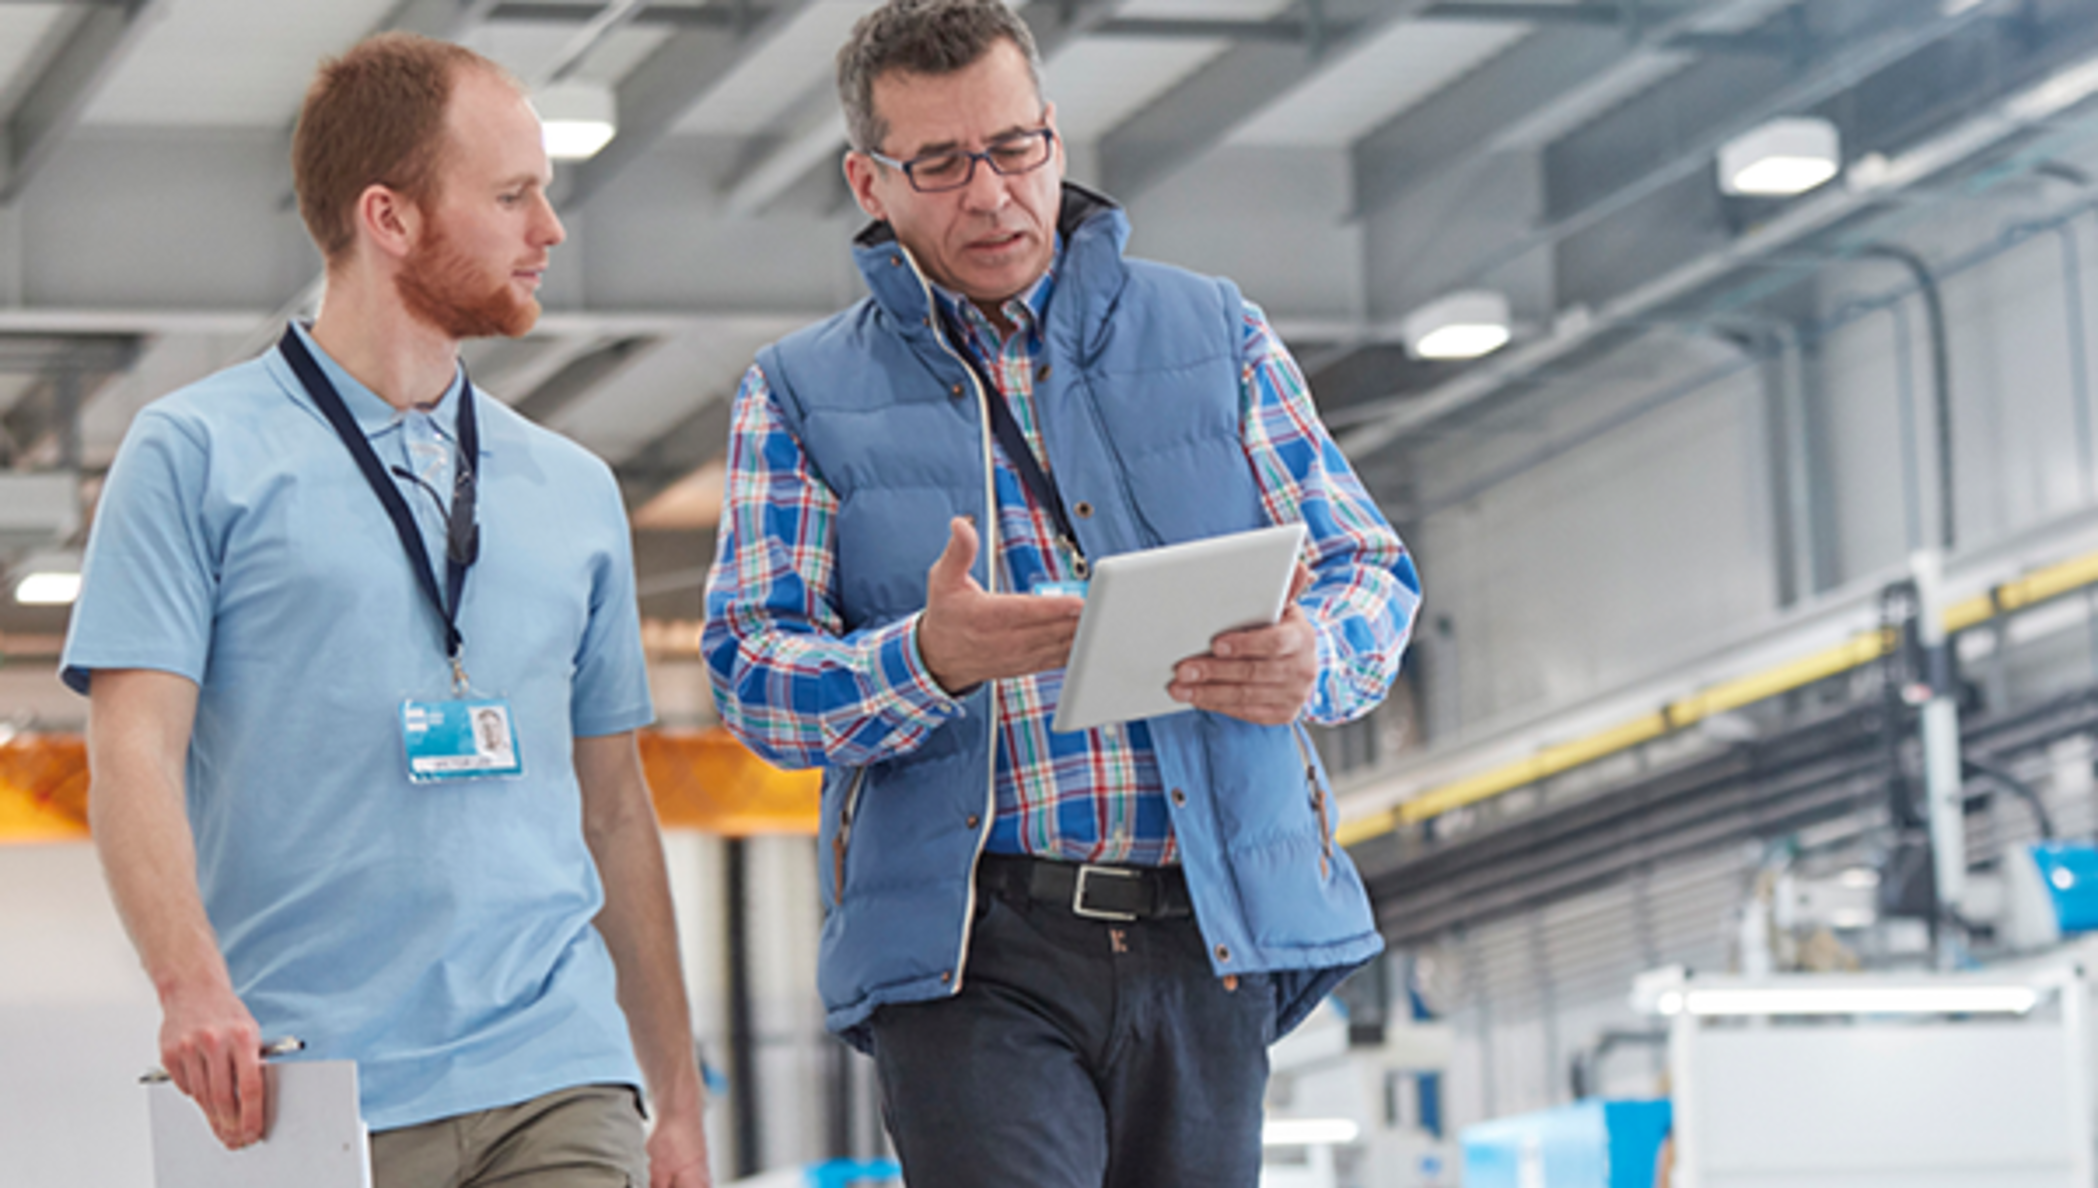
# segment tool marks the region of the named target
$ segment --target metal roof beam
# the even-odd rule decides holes
[[[660,341],[654,336],[636,335],[620,337],[575,356],[515,401],[513,406],[519,413],[541,424],[547,423],[590,391],[613,377],[641,352]]]
[[[1353,4],[1339,12],[1321,4],[1319,20],[1286,17],[1267,22],[1110,20],[1096,30],[1102,35],[1122,34],[1131,27],[1220,28],[1242,30],[1208,34],[1235,37],[1238,44],[1123,122],[1103,139],[1098,149],[1102,186],[1124,202],[1227,140],[1231,133],[1277,98],[1320,71],[1339,52],[1421,8],[1421,0],[1391,4]]]
[[[440,39],[457,39],[470,29],[487,20],[494,9],[498,7],[497,0],[406,0],[388,15],[373,32],[390,31],[413,32]]]
[[[723,82],[750,53],[792,23],[813,0],[791,0],[760,9],[722,9],[727,15],[746,18],[724,24],[689,27],[677,33],[617,85],[618,134],[597,155],[570,171],[571,181],[563,202],[568,209],[578,208],[624,169],[649,152],[704,97]]]
[[[733,406],[733,394],[725,393],[719,398],[709,400],[662,433],[656,440],[638,453],[616,464],[614,469],[629,508],[639,509],[663,490],[720,454],[725,449]]]
[[[731,218],[752,215],[768,207],[825,162],[834,162],[847,146],[844,122],[826,82],[811,90],[795,108],[801,114],[784,134],[765,137],[776,145],[751,163],[724,193],[724,210]],[[1040,56],[1046,61],[1077,39],[1111,20],[1120,0],[1032,0],[1018,11],[1033,33]]]
[[[112,0],[78,7],[80,21],[53,56],[5,122],[5,153],[0,158],[0,204],[12,203],[81,118],[93,98],[154,17],[165,10],[165,0]]]

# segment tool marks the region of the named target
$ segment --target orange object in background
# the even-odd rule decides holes
[[[819,815],[820,772],[786,772],[769,765],[719,727],[704,731],[643,731],[638,739],[659,816],[666,826],[692,828],[724,836],[743,837],[764,834],[815,834]],[[87,836],[88,769],[85,742],[79,735],[25,734],[0,744],[0,844],[85,840]]]
[[[693,828],[722,836],[741,837],[765,834],[815,834],[818,828],[821,773],[815,770],[787,772],[764,761],[720,727],[698,732],[643,732],[638,740],[660,820],[667,826]]]
[[[0,843],[75,841],[88,837],[86,806],[88,774],[85,741],[78,735],[24,734],[0,744]]]

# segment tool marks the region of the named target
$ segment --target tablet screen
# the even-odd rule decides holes
[[[1104,558],[1094,564],[1052,728],[1061,733],[1188,710],[1166,692],[1179,661],[1207,653],[1216,634],[1275,622],[1281,616],[1306,533],[1299,522]]]

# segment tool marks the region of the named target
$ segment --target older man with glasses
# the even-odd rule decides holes
[[[839,57],[839,87],[852,142],[843,167],[859,205],[875,220],[854,242],[869,298],[760,352],[734,407],[726,513],[709,593],[705,650],[728,726],[775,763],[826,767],[819,866],[826,910],[818,979],[832,1028],[876,1058],[890,1130],[912,1185],[1215,1186],[1256,1184],[1267,1046],[1381,945],[1359,877],[1332,840],[1329,792],[1301,723],[1339,723],[1369,711],[1394,679],[1419,598],[1411,559],[1318,421],[1300,373],[1262,316],[1230,283],[1123,256],[1128,221],[1109,198],[1063,181],[1065,158],[1027,27],[998,0],[893,0],[860,21]],[[1190,711],[1068,734],[1050,730],[1091,558],[1290,521],[1310,528],[1297,596],[1277,625],[1227,634],[1179,667],[1171,691]]]

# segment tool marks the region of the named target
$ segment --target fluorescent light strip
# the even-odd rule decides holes
[[[1731,189],[1739,194],[1761,196],[1788,196],[1802,193],[1823,184],[1835,176],[1838,167],[1832,159],[1811,157],[1771,156],[1760,159],[1738,171],[1731,178]]]
[[[1510,340],[1510,329],[1506,325],[1486,324],[1454,324],[1441,327],[1423,336],[1416,345],[1417,356],[1424,359],[1466,359],[1479,357],[1498,349]]]
[[[1270,1118],[1264,1124],[1262,1130],[1262,1145],[1271,1147],[1281,1146],[1329,1145],[1351,1143],[1359,1137],[1360,1127],[1355,1121],[1343,1118]]]
[[[558,160],[579,160],[591,157],[613,138],[616,132],[614,125],[608,121],[548,119],[542,125],[545,148],[549,157]]]
[[[2023,1014],[2034,1008],[2040,993],[2029,986],[2002,985],[1952,986],[1770,987],[1730,989],[1693,989],[1663,992],[1656,1000],[1656,1009],[1663,1015],[1689,1014],[1698,1016],[1876,1014],[1996,1013]]]
[[[51,606],[69,605],[76,601],[81,587],[81,575],[76,572],[33,572],[22,578],[16,586],[14,596],[17,603],[24,605]]]

